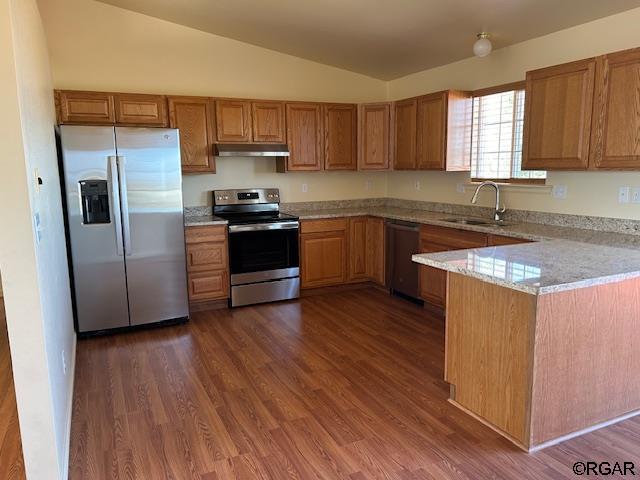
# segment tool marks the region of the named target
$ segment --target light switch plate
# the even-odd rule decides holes
[[[619,187],[618,198],[618,202],[621,203],[629,203],[630,199],[630,187],[626,186],[621,186],[623,187]]]
[[[414,184],[415,190],[421,190],[421,184],[419,180],[416,180]]]
[[[631,202],[635,204],[636,204],[640,203],[640,187],[633,187],[631,191]]]

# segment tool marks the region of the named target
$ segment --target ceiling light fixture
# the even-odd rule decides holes
[[[485,32],[477,34],[477,39],[473,46],[473,51],[476,56],[480,57],[484,57],[490,54],[492,50],[492,44],[489,38],[489,34]]]

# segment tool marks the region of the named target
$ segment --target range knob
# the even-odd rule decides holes
[[[228,195],[224,195],[223,198],[224,200],[228,200],[229,198],[229,196]]]

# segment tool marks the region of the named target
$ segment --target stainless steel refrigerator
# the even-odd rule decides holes
[[[68,240],[72,270],[72,280],[78,332],[86,333],[172,320],[187,319],[189,314],[186,273],[179,137],[176,129],[99,126],[64,126],[59,127]]]

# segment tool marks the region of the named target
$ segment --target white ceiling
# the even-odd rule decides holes
[[[491,33],[495,49],[640,6],[640,0],[139,0],[98,0],[103,2],[208,32],[385,80],[392,79],[471,56],[476,33],[484,30]]]

